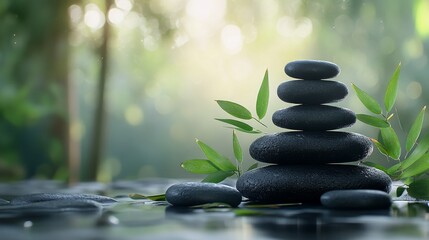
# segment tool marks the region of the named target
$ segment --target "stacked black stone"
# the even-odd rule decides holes
[[[280,110],[274,113],[272,119],[274,124],[280,127],[299,131],[284,132],[263,136],[252,143],[249,150],[252,157],[261,162],[277,164],[249,171],[237,180],[237,189],[246,197],[253,201],[266,202],[319,202],[321,194],[333,190],[358,189],[371,189],[389,192],[391,183],[390,178],[384,173],[374,168],[362,166],[332,164],[357,161],[365,158],[371,154],[373,149],[371,141],[366,137],[356,133],[337,131],[330,131],[353,125],[356,120],[355,114],[349,109],[325,105],[324,104],[340,101],[346,97],[348,93],[347,87],[341,82],[325,80],[337,76],[341,70],[336,64],[324,61],[308,60],[301,60],[288,63],[284,69],[288,76],[300,79],[283,82],[278,88],[278,97],[285,102],[301,104]]]

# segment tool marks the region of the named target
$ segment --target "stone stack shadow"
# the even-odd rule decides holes
[[[301,60],[288,63],[285,67],[285,71],[288,76],[299,79],[284,82],[279,85],[277,93],[279,98],[284,102],[300,104],[276,111],[272,117],[273,123],[278,127],[296,130],[266,135],[255,140],[250,147],[250,154],[256,161],[275,164],[248,172],[241,176],[237,182],[237,189],[246,197],[253,201],[264,202],[319,202],[321,194],[333,190],[356,189],[371,189],[389,192],[391,183],[390,179],[384,172],[371,167],[340,164],[341,163],[359,161],[369,156],[373,149],[371,141],[366,137],[357,133],[338,131],[332,131],[353,125],[356,120],[355,113],[348,109],[332,106],[326,104],[340,101],[346,97],[348,93],[347,87],[342,82],[326,80],[337,76],[341,70],[336,64],[324,61],[308,60]]]

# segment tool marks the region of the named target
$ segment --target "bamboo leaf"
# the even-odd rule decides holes
[[[387,127],[389,128],[382,128],[380,129],[385,148],[389,156],[393,159],[398,160],[401,154],[401,148],[399,140],[393,128],[391,127]]]
[[[422,139],[417,145],[408,157],[402,162],[401,169],[405,169],[412,165],[412,164],[424,155],[429,149],[429,134],[427,135],[425,135]]]
[[[401,164],[403,163],[400,162],[396,164],[387,169],[387,172],[386,173],[390,176],[396,175],[394,174],[401,168]]]
[[[376,117],[364,114],[356,114],[357,119],[362,122],[375,127],[380,128],[386,128],[390,126],[390,125],[386,120]]]
[[[136,193],[132,193],[134,194],[129,194],[129,197],[132,199],[137,199],[135,200],[142,199],[148,199],[154,201],[165,201],[165,194],[151,195],[144,195]]]
[[[187,160],[182,163],[181,167],[190,172],[198,174],[208,174],[220,171],[222,171],[217,167],[210,161],[206,159],[190,159],[192,160]]]
[[[256,104],[256,112],[259,119],[263,119],[266,114],[268,106],[269,98],[269,85],[268,72],[268,68],[265,72],[265,74],[261,85],[258,94]]]
[[[239,142],[238,138],[234,130],[233,132],[233,149],[236,160],[241,163],[243,160],[242,149]]]
[[[370,111],[376,114],[381,114],[381,108],[377,101],[372,97],[364,91],[357,87],[356,85],[352,84],[352,86],[358,97],[365,107]]]
[[[252,118],[252,115],[250,111],[243,106],[239,104],[230,101],[220,100],[216,100],[216,101],[221,108],[226,112],[235,117],[248,120]]]
[[[386,173],[387,171],[387,169],[383,166],[379,164],[373,162],[367,161],[366,161],[362,163],[364,164],[364,165],[376,168]]]
[[[253,129],[253,127],[243,122],[237,120],[231,119],[221,119],[215,118],[215,120],[229,124],[238,128],[240,128],[246,131],[252,131]]]
[[[247,170],[248,171],[250,171],[258,167],[258,163],[255,163],[251,165]]]
[[[406,151],[409,152],[412,148],[416,142],[420,134],[422,128],[426,106],[424,106],[416,118],[407,136],[406,143]]]
[[[401,63],[399,63],[396,69],[391,78],[387,87],[385,95],[384,100],[385,107],[387,112],[390,112],[395,102],[397,94],[398,86],[398,82],[400,73]]]
[[[205,178],[201,181],[204,182],[218,183],[231,176],[234,175],[234,172],[230,171],[221,171],[214,173],[210,174]]]
[[[229,159],[223,156],[207,145],[201,141],[197,139],[196,141],[202,151],[206,156],[215,166],[224,171],[233,171],[237,170],[235,165],[233,165]]]
[[[420,199],[429,200],[429,178],[423,178],[425,179],[420,179],[413,182],[409,184],[409,189],[408,187],[407,191],[409,195],[418,199]]]
[[[410,166],[406,169],[404,170],[400,176],[401,179],[412,177],[419,175],[429,170],[429,154],[427,153],[420,158]]]
[[[389,155],[386,149],[383,145],[383,144],[378,141],[378,140],[371,138],[370,139],[374,144],[380,152],[381,153],[386,156],[390,156]]]
[[[258,134],[263,133],[259,130],[255,130],[255,129],[250,131],[240,128],[232,128],[232,129],[242,132],[252,134]]]

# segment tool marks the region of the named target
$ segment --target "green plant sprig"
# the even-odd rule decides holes
[[[397,189],[397,196],[400,196],[406,190],[410,196],[421,199],[429,199],[429,177],[426,176],[429,171],[429,134],[420,138],[426,107],[425,105],[419,113],[413,123],[404,141],[405,145],[405,149],[401,149],[401,143],[394,128],[392,127],[391,122],[395,113],[392,113],[397,95],[399,78],[401,67],[401,63],[399,63],[388,84],[384,97],[384,112],[379,104],[373,97],[352,83],[352,86],[358,98],[367,109],[375,115],[361,114],[356,114],[357,119],[366,124],[377,128],[380,132],[379,139],[370,138],[371,140],[380,153],[386,156],[388,160],[391,159],[399,162],[388,168],[379,164],[367,161],[364,164],[380,169],[390,176],[394,180],[401,180],[404,184]],[[395,108],[397,120],[401,123]],[[405,155],[402,151],[405,150]]]
[[[261,121],[265,116],[268,108],[269,98],[269,83],[268,70],[266,70],[260,87],[258,93],[256,103],[256,117],[245,107],[235,102],[224,100],[216,100],[216,101],[220,108],[230,115],[237,119],[225,118],[215,118],[218,122],[226,123],[228,128],[232,128],[232,146],[235,159],[234,162],[227,158],[205,143],[200,140],[196,139],[197,144],[206,157],[205,159],[191,159],[184,161],[180,166],[191,173],[200,174],[209,174],[201,181],[218,183],[229,177],[235,175],[239,177],[244,173],[242,165],[243,161],[243,155],[242,148],[237,135],[236,131],[251,134],[260,134],[264,132],[243,121],[253,120],[260,125],[264,127],[268,127]],[[254,163],[245,171],[249,171],[257,167],[259,163]]]

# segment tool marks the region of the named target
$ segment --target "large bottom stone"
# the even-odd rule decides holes
[[[255,140],[251,145],[249,149],[250,155],[255,159],[262,162],[281,164],[312,164],[333,163],[350,162],[359,160],[368,156],[372,153],[373,149],[372,143],[369,138],[359,134],[346,132],[328,131],[313,132],[301,131],[294,131],[265,135]]]
[[[386,192],[390,192],[391,179],[383,172],[377,169],[363,166],[326,164],[328,165],[294,165],[290,166],[280,165],[274,165],[256,169],[243,174],[238,180],[236,186],[243,196],[253,201],[264,202],[296,202],[309,203],[320,202],[320,198],[323,193],[334,190],[357,189],[369,189],[380,190]]]

